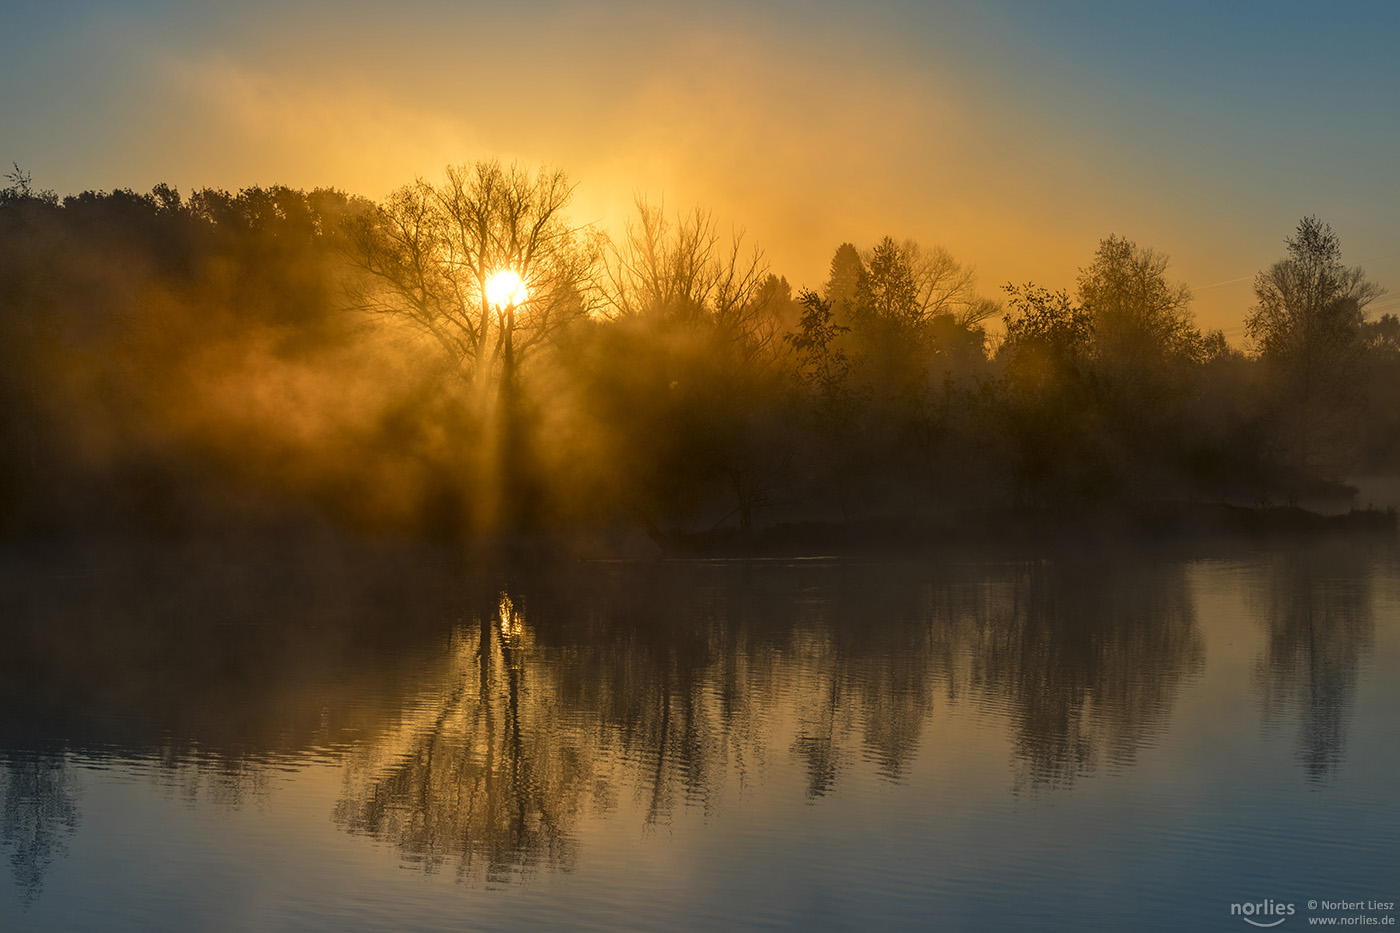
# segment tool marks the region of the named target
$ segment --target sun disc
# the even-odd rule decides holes
[[[486,289],[488,301],[494,306],[507,306],[520,304],[527,298],[528,292],[520,276],[512,270],[506,269],[497,273],[487,282]]]

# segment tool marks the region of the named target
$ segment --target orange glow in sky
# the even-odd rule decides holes
[[[1400,151],[1400,65],[1388,49],[1367,50],[1400,29],[1400,12],[1275,11],[1263,32],[1246,12],[1193,3],[1165,9],[1092,2],[1068,10],[1023,2],[725,4],[697,9],[607,0],[601,6],[539,0],[510,6],[291,2],[230,6],[137,0],[118,9],[91,1],[21,13],[0,43],[0,76],[13,91],[0,106],[0,164],[14,161],[58,193],[171,183],[182,189],[273,184],[332,186],[378,199],[416,176],[438,180],[446,165],[489,158],[562,167],[577,184],[572,219],[619,233],[638,193],[683,211],[699,204],[747,235],[794,287],[822,285],[835,247],[848,241],[865,248],[885,235],[941,246],[977,269],[984,294],[1009,281],[1069,289],[1101,239],[1115,233],[1170,255],[1173,274],[1193,287],[1198,320],[1240,342],[1253,274],[1281,256],[1284,238],[1304,214],[1317,214],[1338,230],[1346,257],[1393,291],[1372,312],[1400,309],[1400,237],[1391,217],[1400,192],[1393,166]],[[529,37],[508,43],[476,41],[482,34]]]

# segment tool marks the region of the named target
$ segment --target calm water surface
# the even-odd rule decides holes
[[[1396,921],[1400,887],[1400,567],[1393,543],[1372,541],[1274,548],[1199,560],[1112,556],[1024,562],[814,560],[617,563],[465,571],[443,558],[395,553],[239,555],[143,551],[11,562],[3,578],[0,719],[0,930],[393,930],[640,929],[1248,930],[1244,912],[1292,930],[1322,916]]]

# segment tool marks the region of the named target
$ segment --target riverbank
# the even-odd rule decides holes
[[[654,535],[656,545],[665,556],[735,555],[796,556],[960,551],[1022,556],[1043,556],[1074,549],[1163,546],[1178,550],[1200,547],[1210,549],[1233,542],[1298,539],[1355,534],[1394,536],[1397,528],[1396,509],[1355,509],[1341,514],[1325,514],[1296,507],[1255,507],[1198,503],[1154,503],[1128,507],[1077,509],[970,509],[931,519],[892,516],[841,522],[790,522],[749,530],[722,528],[703,532]]]

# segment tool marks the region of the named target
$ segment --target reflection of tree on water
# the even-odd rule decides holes
[[[397,845],[407,857],[432,871],[446,861],[459,861],[462,874],[481,869],[490,880],[540,865],[568,869],[575,854],[569,824],[594,788],[588,783],[590,750],[566,729],[567,720],[544,678],[537,678],[521,656],[530,651],[530,640],[521,613],[508,595],[501,594],[498,606],[481,614],[475,633],[457,635],[451,644],[443,691],[405,713],[398,729],[347,767],[347,790],[336,810],[335,819],[352,832],[362,832]]]
[[[804,763],[807,779],[807,796],[812,799],[824,796],[834,788],[843,763],[841,740],[846,727],[843,716],[845,687],[838,669],[839,660],[824,643],[827,639],[810,637],[798,640],[794,647],[799,655],[810,659],[812,678],[816,686],[799,717],[797,734],[793,741],[792,752]]]
[[[344,828],[389,842],[429,870],[454,862],[463,876],[500,880],[535,868],[568,869],[575,859],[577,822],[585,813],[613,810],[622,794],[634,794],[642,831],[669,823],[678,807],[717,808],[726,792],[742,794],[773,748],[785,749],[805,770],[807,795],[814,800],[832,791],[852,762],[863,757],[886,780],[905,780],[938,699],[1004,711],[1011,723],[1022,784],[1068,783],[1101,764],[1124,765],[1166,725],[1181,681],[1203,665],[1203,649],[1180,568],[1139,567],[1098,576],[1036,564],[1017,576],[966,568],[911,575],[909,567],[842,567],[804,576],[798,570],[721,567],[628,569],[608,575],[532,581],[522,589],[496,593],[451,643],[441,670],[424,670],[425,693],[398,716],[398,725],[353,755],[335,818]]]
[[[306,541],[257,539],[245,543],[153,540],[35,548],[33,556],[8,553],[0,565],[0,613],[6,648],[0,651],[0,731],[7,736],[65,736],[62,754],[43,741],[0,749],[0,854],[9,859],[15,879],[33,897],[79,824],[77,762],[111,761],[158,786],[170,797],[232,809],[263,799],[279,774],[301,760],[309,748],[324,749],[383,720],[382,713],[346,697],[383,696],[390,706],[400,694],[403,672],[383,656],[378,635],[401,648],[424,625],[433,636],[441,631],[437,579],[417,549],[387,560],[380,548],[349,546],[326,551]],[[384,626],[374,607],[393,606],[395,626]]]
[[[880,776],[890,780],[902,779],[920,744],[923,727],[934,706],[934,697],[941,685],[953,683],[950,660],[957,652],[949,644],[965,636],[972,606],[963,580],[942,579],[931,585],[905,578],[897,568],[865,567],[851,572],[836,589],[831,603],[820,610],[829,628],[825,664],[810,673],[819,689],[807,692],[809,709],[821,711],[822,730],[834,729],[844,713],[846,733],[858,730],[864,759],[874,764]],[[839,744],[823,735],[823,756],[825,761],[842,761]],[[820,787],[809,781],[809,797]],[[795,652],[799,659],[811,650]]]
[[[643,811],[647,828],[669,824],[678,802],[708,810],[716,804],[717,791],[731,772],[743,779],[761,753],[754,738],[754,703],[760,699],[752,680],[765,678],[770,659],[749,643],[743,623],[726,617],[733,607],[720,594],[703,587],[671,589],[665,580],[643,574],[594,583],[584,595],[573,587],[542,586],[532,594],[540,608],[537,636],[569,660],[552,671],[556,687],[567,706],[578,714],[579,742],[602,752],[594,781],[614,794],[614,788],[630,787]]]
[[[1374,632],[1368,572],[1353,554],[1315,551],[1279,555],[1264,583],[1263,603],[1266,628],[1263,652],[1256,664],[1256,682],[1263,698],[1266,722],[1295,708],[1301,717],[1297,756],[1311,781],[1323,781],[1340,766],[1362,657],[1371,648]]]
[[[1118,567],[1106,574],[1101,566],[1030,564],[994,608],[981,645],[974,653],[974,681],[990,704],[1005,704],[1014,725],[1019,787],[1068,783],[1105,763],[1113,768],[1131,763],[1138,750],[1166,727],[1182,681],[1204,669],[1204,648],[1181,567]]]
[[[892,568],[866,568],[836,588],[835,598],[820,609],[828,648],[815,647],[815,633],[806,629],[796,653],[804,662],[805,700],[794,751],[807,764],[809,797],[827,792],[841,767],[843,741],[857,728],[867,756],[885,778],[900,779],[919,748],[923,729],[940,694],[952,705],[970,699],[1011,721],[1020,787],[1067,783],[1103,764],[1123,766],[1168,723],[1181,682],[1204,667],[1204,648],[1180,566],[1127,565],[1116,567],[1033,564],[1016,573],[944,567],[932,580],[916,585]]]
[[[574,865],[581,819],[635,804],[639,832],[668,825],[682,808],[709,814],[757,784],[775,754],[801,767],[807,796],[816,802],[862,766],[887,781],[907,781],[936,708],[961,705],[989,709],[1010,723],[1023,783],[1065,783],[1102,762],[1124,763],[1166,723],[1180,679],[1199,665],[1201,651],[1180,568],[1112,568],[1093,576],[1043,564],[1022,568],[847,562],[811,564],[690,563],[513,571],[510,585],[468,586],[469,621],[445,639],[436,604],[424,608],[418,630],[359,622],[365,650],[347,654],[348,673],[320,662],[338,642],[269,612],[277,626],[189,626],[174,618],[123,628],[153,635],[105,641],[137,655],[123,684],[172,684],[167,691],[117,690],[141,700],[132,719],[161,725],[163,741],[144,731],[128,745],[165,764],[153,772],[171,789],[234,808],[266,791],[270,760],[313,747],[346,756],[346,778],[333,818],[345,829],[390,843],[428,871],[451,865],[468,877],[493,879]],[[67,695],[50,684],[74,681],[85,691],[98,679],[71,674],[74,638],[54,636],[52,676],[31,675],[15,692]],[[91,598],[93,619],[111,620],[114,606],[142,606],[141,600],[114,600],[100,587]],[[88,617],[63,603],[53,610],[69,627],[36,624],[33,631],[88,632],[71,621]],[[376,606],[417,605],[395,593]],[[97,668],[94,659],[76,665],[79,674]]]
[[[61,755],[38,754],[8,755],[0,753],[0,847],[7,851],[14,880],[25,890],[26,901],[32,901],[40,892],[45,874],[54,861],[65,854],[68,840],[76,830],[79,822],[76,781],[68,771],[65,759]]]
[[[461,876],[500,881],[535,868],[569,869],[575,857],[574,827],[582,814],[613,809],[623,788],[635,794],[644,829],[668,824],[677,805],[710,808],[727,776],[738,775],[741,785],[761,752],[752,719],[770,675],[768,653],[747,643],[741,627],[723,621],[724,606],[705,603],[705,593],[670,594],[636,580],[581,595],[574,583],[543,582],[525,595],[507,591],[452,643],[445,671],[425,673],[425,682],[444,685],[402,715],[399,726],[351,761],[335,820],[344,827],[394,844],[409,859],[429,869],[455,862]]]

